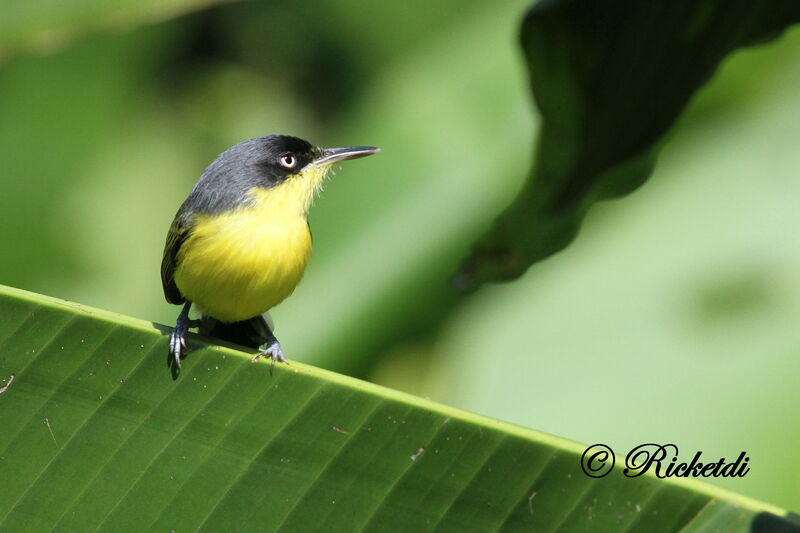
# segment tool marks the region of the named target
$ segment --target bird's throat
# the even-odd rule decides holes
[[[257,187],[250,190],[249,195],[254,201],[255,209],[269,216],[277,215],[282,216],[290,216],[295,213],[305,217],[315,197],[321,191],[330,166],[318,166],[311,164],[302,170],[299,174],[289,177],[282,183],[272,188],[266,189]]]

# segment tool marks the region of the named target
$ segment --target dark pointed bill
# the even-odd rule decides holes
[[[374,154],[380,151],[380,148],[367,146],[359,146],[355,147],[327,148],[321,149],[322,156],[313,162],[317,165],[326,165],[335,163],[344,160],[359,158]]]

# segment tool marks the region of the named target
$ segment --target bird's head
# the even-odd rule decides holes
[[[296,137],[281,135],[272,135],[254,139],[257,150],[254,158],[250,159],[250,163],[256,167],[257,182],[251,194],[263,201],[282,202],[290,205],[296,203],[305,212],[316,194],[320,189],[328,172],[336,162],[368,156],[379,151],[376,147],[363,146],[335,148],[319,148],[304,140]]]
[[[204,172],[187,201],[193,211],[206,213],[223,211],[249,205],[257,205],[266,209],[281,210],[287,213],[298,210],[305,214],[315,195],[320,189],[328,172],[334,164],[340,161],[362,157],[379,152],[378,148],[365,146],[338,148],[319,148],[300,138],[283,135],[270,135],[244,141],[223,152]]]

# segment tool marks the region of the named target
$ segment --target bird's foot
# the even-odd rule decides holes
[[[283,353],[279,342],[275,340],[265,348],[265,349],[253,356],[252,362],[257,362],[261,357],[270,358],[271,362],[269,371],[272,376],[275,364],[277,362],[289,364]]]
[[[187,348],[186,337],[189,328],[198,327],[199,325],[199,320],[182,320],[181,320],[180,316],[170,337],[169,348],[169,352],[172,357],[177,368],[179,369],[181,365],[180,361]]]
[[[186,340],[186,334],[188,331],[188,324],[182,324],[178,323],[174,329],[170,337],[169,348],[170,355],[172,357],[177,368],[180,368],[180,364],[181,356],[187,347]]]

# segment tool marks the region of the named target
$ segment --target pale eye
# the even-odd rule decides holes
[[[288,168],[292,168],[296,165],[297,161],[296,157],[291,154],[286,154],[280,158],[279,162],[283,167]]]

